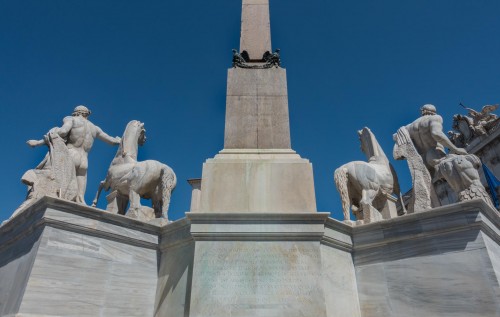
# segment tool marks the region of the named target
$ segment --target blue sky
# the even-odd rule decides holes
[[[170,214],[172,219],[180,218],[189,208],[191,190],[185,179],[201,177],[202,163],[223,148],[226,73],[231,64],[231,49],[239,46],[241,2],[237,0],[132,1],[72,0],[2,0],[0,6],[0,118],[4,134],[0,139],[2,175],[0,182],[1,204],[0,219],[6,219],[25,198],[25,186],[18,181],[25,171],[36,166],[46,153],[45,148],[32,149],[25,145],[25,140],[41,138],[52,126],[58,126],[77,104],[86,104],[93,112],[91,120],[113,136],[122,134],[127,122],[133,119],[144,121],[149,141],[140,150],[139,158],[160,160],[173,168],[179,180],[172,199]],[[341,205],[333,180],[333,170],[346,162],[365,159],[360,150],[356,131],[367,125],[372,129],[388,156],[392,159],[392,133],[418,116],[420,105],[434,103],[444,119],[445,131],[450,129],[453,114],[462,112],[459,102],[475,107],[500,102],[500,1],[492,0],[347,1],[315,0],[311,1],[271,0],[271,27],[273,48],[281,48],[283,67],[287,68],[292,148],[313,163],[318,210],[332,212],[332,217],[341,218]],[[117,149],[96,140],[91,156],[86,200],[90,202]],[[393,161],[403,190],[410,189],[411,183],[406,161]]]

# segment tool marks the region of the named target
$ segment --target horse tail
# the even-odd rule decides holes
[[[169,167],[165,165],[161,171],[161,180],[162,206],[162,214],[164,218],[168,220],[168,211],[170,203],[172,193],[175,188],[177,183],[177,179],[175,174],[173,170]]]
[[[350,220],[350,201],[348,189],[348,169],[344,166],[342,166],[334,171],[334,180],[338,191],[341,197],[344,217],[345,220]]]

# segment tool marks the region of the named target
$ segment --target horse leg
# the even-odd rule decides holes
[[[129,211],[132,211],[137,214],[141,211],[140,196],[139,194],[132,189],[130,189],[129,192],[129,198],[130,204]]]
[[[105,183],[105,181],[101,181],[99,185],[98,190],[94,199],[92,203],[92,207],[96,207],[98,200],[100,196],[100,195]]]
[[[375,198],[378,192],[377,190],[369,189],[363,189],[362,192],[362,198],[360,202],[360,203],[362,210],[363,218],[365,222],[366,223],[368,223],[378,220],[382,219],[381,215],[373,206],[373,201]]]
[[[152,205],[155,215],[156,218],[160,218],[162,214],[162,208],[163,202],[161,198],[162,194],[160,193],[161,189],[159,188],[162,186],[158,185],[153,194],[151,199],[152,201]]]
[[[116,196],[118,210],[118,214],[125,215],[128,203],[129,203],[129,201],[128,197],[119,193],[118,192],[117,198]]]

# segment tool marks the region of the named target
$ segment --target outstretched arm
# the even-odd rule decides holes
[[[100,127],[96,126],[95,125],[96,130],[96,134],[97,138],[111,145],[115,145],[120,144],[121,140],[121,138],[119,137],[112,137],[105,133]]]
[[[459,154],[464,155],[468,154],[465,149],[456,147],[448,138],[443,132],[442,119],[440,116],[436,115],[434,119],[430,121],[430,126],[431,134],[435,141],[446,147],[451,151],[456,154]]]
[[[43,140],[28,140],[26,143],[31,147],[35,147],[40,146],[45,144],[45,140],[41,139]]]

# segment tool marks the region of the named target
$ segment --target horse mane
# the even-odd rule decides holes
[[[137,161],[138,148],[138,144],[137,140],[138,134],[138,129],[142,128],[140,122],[136,120],[131,120],[127,125],[124,132],[122,137],[118,149],[112,162],[112,165],[122,163],[125,157],[127,156]]]

